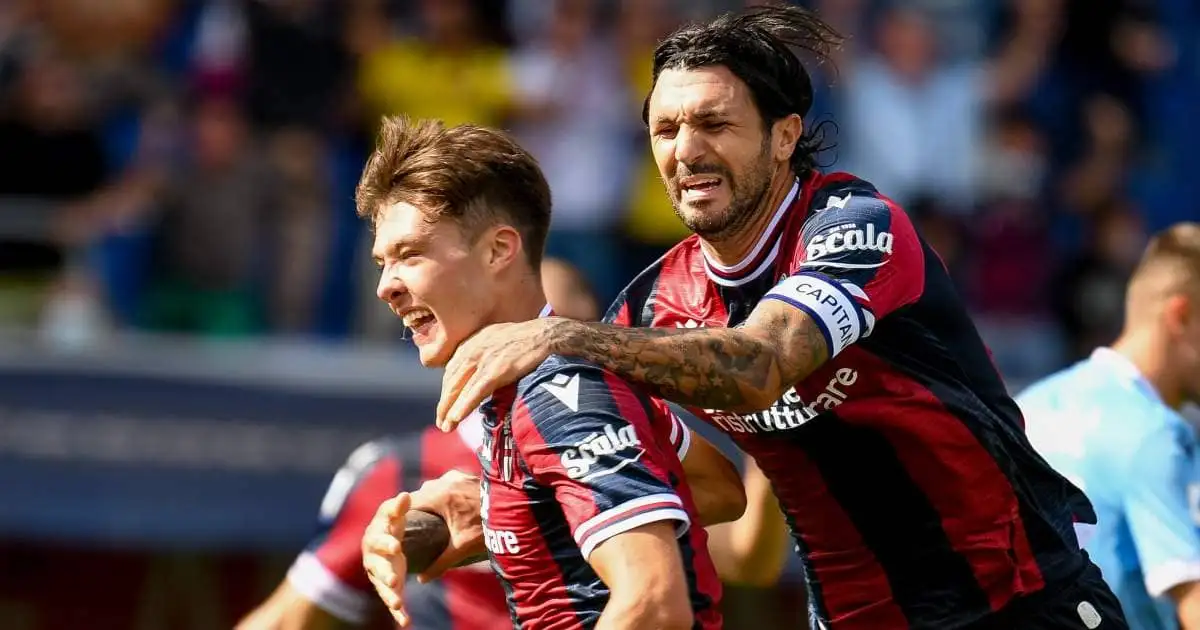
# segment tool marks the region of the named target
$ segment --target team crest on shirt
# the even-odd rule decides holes
[[[748,414],[734,414],[718,410],[705,410],[712,422],[728,433],[772,433],[796,429],[825,412],[835,409],[849,399],[859,378],[858,370],[844,366],[836,370],[824,388],[812,402],[806,402],[793,386],[771,408]]]

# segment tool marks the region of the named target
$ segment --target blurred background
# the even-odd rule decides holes
[[[0,0],[0,626],[6,630],[227,628],[266,594],[311,532],[320,497],[333,472],[356,445],[379,434],[412,431],[429,423],[440,379],[420,369],[391,314],[374,297],[367,228],[356,219],[351,195],[380,115],[397,113],[506,127],[540,159],[556,200],[549,253],[579,266],[603,303],[686,232],[673,216],[654,169],[640,116],[654,42],[680,23],[743,4],[717,0]],[[808,124],[829,121],[823,168],[855,172],[906,206],[955,276],[1013,389],[1109,342],[1120,329],[1124,281],[1149,233],[1176,221],[1200,218],[1200,168],[1192,161],[1200,139],[1200,4],[1192,0],[813,0],[806,2],[851,38],[832,66],[817,69],[820,94]],[[779,591],[734,594],[731,628],[747,607],[760,628],[766,610],[782,625],[800,618],[793,568]]]

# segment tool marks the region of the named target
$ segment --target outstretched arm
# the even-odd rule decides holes
[[[691,329],[633,328],[557,319],[548,330],[551,353],[581,357],[646,386],[663,398],[684,404],[730,411],[756,411],[770,406],[792,385],[822,365],[829,358],[829,348],[820,327],[806,312],[783,302],[765,301],[756,308],[744,326],[736,329],[708,328]]]
[[[552,354],[581,357],[604,367],[627,380],[639,383],[659,397],[686,405],[729,411],[756,411],[770,406],[786,389],[824,363],[829,358],[829,347],[818,324],[804,311],[780,301],[765,300],[757,306],[744,326],[735,329],[715,328],[686,329],[664,328],[632,328],[549,317],[520,323],[489,326],[459,347],[443,375],[443,389],[438,411],[438,427],[450,431],[493,391],[522,377]]]

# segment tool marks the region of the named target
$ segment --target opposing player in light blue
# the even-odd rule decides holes
[[[1028,438],[1052,465],[1086,491],[1095,508],[1099,522],[1084,545],[1121,602],[1132,630],[1200,629],[1200,462],[1195,431],[1178,412],[1185,403],[1200,401],[1200,223],[1183,223],[1167,229],[1151,241],[1127,288],[1125,330],[1112,346],[1097,349],[1091,357],[1028,388],[1017,399],[1026,416]]]

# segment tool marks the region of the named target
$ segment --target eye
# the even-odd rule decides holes
[[[666,139],[674,138],[677,133],[677,127],[671,126],[664,126],[656,129],[654,132],[655,137]]]

